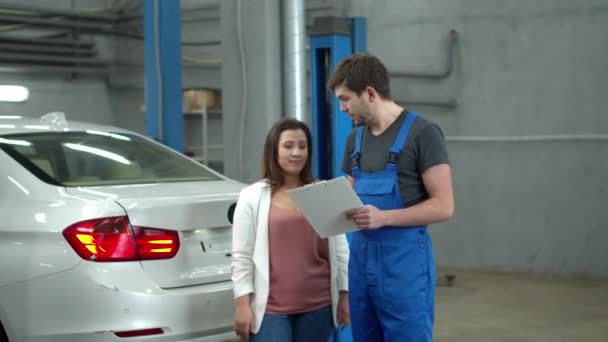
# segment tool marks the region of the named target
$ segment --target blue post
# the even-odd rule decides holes
[[[352,32],[353,44],[352,49],[353,53],[359,53],[367,51],[367,22],[366,18],[362,17],[351,17],[352,27]]]
[[[352,41],[349,35],[334,35],[314,36],[310,40],[311,76],[311,103],[313,139],[313,171],[316,178],[327,179],[343,175],[341,171],[342,155],[347,137],[352,128],[352,122],[344,113],[339,111],[339,103],[335,101],[328,102],[328,95],[325,84],[329,75],[343,58],[350,54]],[[329,69],[326,68],[325,62],[329,62]]]
[[[355,51],[359,52],[359,49],[366,49],[365,18],[347,19],[353,29],[348,33],[337,19],[337,26],[320,24],[320,31],[310,37],[311,87],[311,104],[313,143],[313,170],[315,178],[324,179],[334,178],[343,175],[341,167],[346,140],[353,127],[353,123],[345,113],[341,112],[339,103],[333,94],[329,93],[326,88],[327,79],[341,60]],[[350,327],[343,331],[336,329],[330,338],[330,342],[352,342],[352,331]],[[342,24],[347,20],[343,19]]]
[[[340,110],[340,104],[335,97],[334,94],[330,94],[332,106],[332,136],[333,140],[331,145],[333,150],[332,157],[332,178],[338,177],[344,175],[341,168],[342,160],[347,138],[353,127],[352,121],[345,113]],[[333,45],[330,56],[330,73],[333,72],[340,61],[352,53],[351,48],[352,42],[351,37],[339,36],[334,36]]]
[[[144,0],[144,37],[145,57],[146,131],[149,136],[180,152],[184,150],[184,128],[182,107],[181,48],[180,0]]]
[[[353,124],[349,117],[340,111],[339,101],[335,98],[334,94],[329,94],[326,89],[326,81],[341,60],[352,53],[366,52],[367,48],[367,24],[365,18],[357,17],[353,18],[327,18],[316,21],[310,39],[311,85],[311,104],[313,143],[313,168],[314,176],[319,179],[327,179],[342,176],[341,166],[347,137],[353,128]],[[352,342],[352,330],[349,328],[343,331],[335,330],[329,342]],[[347,234],[347,238],[350,243],[350,234]]]
[[[315,178],[320,179],[329,179],[329,153],[328,148],[329,142],[328,138],[330,133],[328,128],[329,114],[326,95],[325,84],[327,77],[327,71],[325,68],[325,59],[328,52],[326,37],[314,37],[310,39],[310,55],[311,71],[310,75],[311,85],[311,115],[313,146],[313,173]]]

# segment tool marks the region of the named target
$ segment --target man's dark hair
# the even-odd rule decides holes
[[[268,180],[271,186],[272,192],[279,188],[284,184],[284,172],[278,163],[278,154],[280,135],[287,130],[302,130],[306,136],[308,153],[308,157],[303,168],[300,173],[300,178],[303,184],[308,184],[314,181],[312,173],[312,137],[310,129],[305,123],[295,119],[289,118],[278,120],[269,131],[266,138],[262,162],[262,176]]]
[[[339,63],[326,84],[329,91],[333,91],[339,86],[343,84],[359,96],[360,96],[368,86],[373,88],[379,93],[382,98],[389,100],[391,99],[389,79],[387,70],[383,63],[375,56],[365,53],[349,55]]]

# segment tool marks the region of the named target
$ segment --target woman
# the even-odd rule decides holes
[[[349,251],[344,235],[323,239],[319,237],[285,192],[313,182],[311,162],[311,133],[306,124],[294,119],[282,119],[271,128],[266,139],[262,164],[264,179],[244,189],[240,195],[233,220],[232,277],[236,302],[235,331],[242,341],[260,342],[275,341],[287,342],[314,341],[327,341],[334,326],[350,324],[347,268]]]

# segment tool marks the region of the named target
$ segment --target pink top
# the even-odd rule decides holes
[[[331,304],[330,273],[328,243],[328,239],[321,239],[302,214],[288,209],[271,206],[269,216],[269,253],[270,285],[266,313],[288,314],[308,312]]]

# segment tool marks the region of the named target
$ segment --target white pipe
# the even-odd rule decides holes
[[[161,0],[155,0],[154,5],[154,48],[156,57],[155,60],[155,65],[157,80],[157,104],[158,108],[157,113],[157,119],[158,137],[159,141],[164,143],[163,138],[164,140],[163,127],[164,123],[163,116],[164,97],[161,64],[160,44],[159,25],[159,15],[160,17],[159,2]]]
[[[533,142],[556,141],[603,141],[608,140],[608,134],[559,134],[557,135],[536,135],[514,136],[446,136],[445,140],[449,142]]]
[[[245,133],[245,129],[247,118],[248,84],[246,59],[242,28],[242,0],[236,0],[236,31],[239,50],[239,59],[241,64],[242,88],[241,110],[240,117],[239,152],[238,154],[239,166],[239,176],[241,180],[244,178],[244,153]]]
[[[284,76],[283,81],[284,116],[293,118],[303,121],[305,120],[307,91],[306,84],[306,67],[305,60],[306,56],[305,41],[306,37],[305,26],[305,9],[303,0],[286,0],[281,2],[282,7],[283,47],[283,61],[284,59],[283,72]]]

